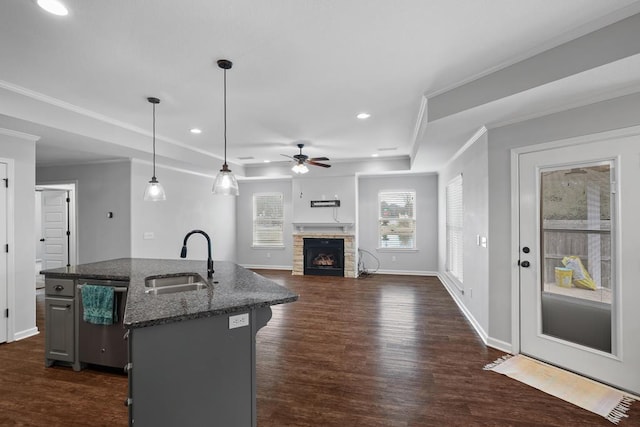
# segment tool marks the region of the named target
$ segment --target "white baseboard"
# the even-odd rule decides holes
[[[454,284],[450,282],[447,276],[439,273],[438,277],[445,288],[451,296],[455,303],[459,307],[463,314],[471,324],[474,329],[485,345],[488,345],[488,335],[477,320],[473,315],[468,309],[461,299],[460,296],[462,293]]]
[[[249,269],[256,269],[277,270],[292,270],[292,266],[270,265],[261,265],[243,264],[239,264],[243,267]]]
[[[488,346],[496,349],[510,354],[514,354],[512,345],[510,343],[490,337],[488,337],[487,340],[486,345]]]
[[[428,271],[421,271],[401,270],[378,270],[370,273],[372,274],[395,275],[401,275],[422,276],[438,276],[438,272]]]
[[[32,328],[27,330],[14,333],[14,340],[16,341],[31,337],[39,334],[39,331],[37,327]]]
[[[507,353],[512,353],[512,345],[507,342],[490,337],[475,318],[471,312],[467,308],[460,297],[463,292],[459,289],[450,281],[446,275],[442,274],[438,274],[438,277],[443,285],[472,326],[485,345]]]

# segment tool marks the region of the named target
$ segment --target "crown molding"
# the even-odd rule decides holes
[[[36,142],[41,138],[38,136],[29,134],[4,128],[0,128],[0,134],[25,140],[35,142]]]
[[[126,130],[140,134],[146,137],[152,137],[152,133],[145,129],[78,106],[56,98],[49,96],[0,79],[0,88],[61,109]],[[193,152],[211,157],[223,161],[223,157],[214,154],[208,151],[186,144],[174,139],[156,134],[156,140],[176,146]]]

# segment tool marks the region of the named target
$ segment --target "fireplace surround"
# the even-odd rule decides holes
[[[297,232],[293,234],[293,264],[292,275],[304,275],[304,238],[331,239],[341,239],[345,242],[343,251],[344,259],[343,265],[344,277],[354,278],[357,277],[356,272],[355,241],[355,237],[353,234],[341,232],[331,231],[323,232],[309,232],[305,231],[301,232]]]

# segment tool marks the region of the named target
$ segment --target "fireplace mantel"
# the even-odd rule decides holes
[[[293,222],[293,227],[296,232],[312,231],[312,230],[324,232],[332,230],[341,230],[344,232],[354,227],[354,223],[330,222],[326,223],[316,222]]]

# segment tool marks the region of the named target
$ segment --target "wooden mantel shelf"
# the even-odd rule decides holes
[[[293,225],[296,232],[302,232],[311,229],[320,229],[324,230],[337,229],[341,229],[344,233],[349,229],[353,228],[354,223],[330,222],[325,223],[315,222],[293,222]]]

